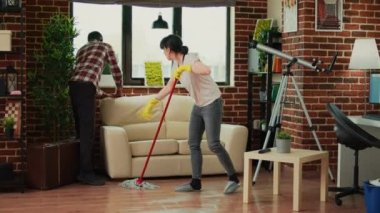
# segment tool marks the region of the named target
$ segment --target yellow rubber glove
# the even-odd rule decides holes
[[[173,76],[178,80],[180,79],[181,75],[184,71],[191,72],[191,66],[187,64],[186,65],[182,65],[177,68],[174,72]]]
[[[146,105],[139,114],[140,116],[141,117],[146,120],[150,120],[152,116],[152,111],[153,107],[159,103],[161,101],[157,100],[159,99],[153,98],[151,99],[150,99]]]

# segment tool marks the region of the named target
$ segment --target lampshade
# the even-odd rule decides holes
[[[153,22],[152,28],[155,29],[168,29],[168,23],[165,21],[163,19],[161,14],[160,13],[157,20]]]
[[[355,40],[355,41],[349,65],[349,69],[380,69],[380,60],[379,53],[378,51],[376,42],[374,38],[359,38]]]

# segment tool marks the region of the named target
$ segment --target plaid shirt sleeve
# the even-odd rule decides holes
[[[109,48],[107,52],[107,60],[110,66],[111,72],[112,75],[114,80],[117,87],[118,88],[122,87],[123,86],[123,82],[122,73],[117,63],[117,60],[114,52],[111,46],[109,46]]]

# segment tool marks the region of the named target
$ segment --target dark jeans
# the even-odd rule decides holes
[[[222,98],[219,98],[207,106],[201,107],[194,105],[191,115],[190,119],[189,130],[189,138],[188,143],[190,148],[191,154],[192,174],[192,178],[196,179],[200,179],[202,175],[202,168],[203,160],[200,145],[202,138],[203,133],[206,132],[207,140],[209,149],[216,155],[229,176],[235,175],[235,170],[232,162],[229,155],[221,144],[220,139],[220,132],[223,114],[223,102]]]
[[[75,123],[76,138],[80,140],[80,176],[88,175],[93,173],[92,156],[92,152],[94,140],[95,124],[96,90],[95,86],[90,82],[69,81],[69,92],[71,100]]]

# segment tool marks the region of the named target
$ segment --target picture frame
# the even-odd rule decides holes
[[[286,33],[293,32],[297,32],[298,30],[298,0],[286,0],[284,1],[283,1],[284,21],[283,32]]]
[[[267,19],[257,19],[255,29],[253,34],[253,38],[254,40],[258,40],[258,38],[262,31],[266,29],[271,29],[273,26],[273,19],[269,18]]]
[[[343,30],[343,0],[316,0],[315,3],[315,30],[318,31],[338,31],[338,32]]]

